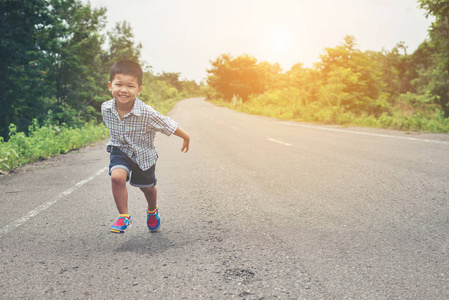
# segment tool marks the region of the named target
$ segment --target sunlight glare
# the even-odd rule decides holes
[[[291,33],[288,29],[284,28],[279,28],[277,29],[272,31],[270,37],[270,45],[272,49],[272,51],[276,53],[280,53],[284,54],[292,50],[293,44],[293,37]]]

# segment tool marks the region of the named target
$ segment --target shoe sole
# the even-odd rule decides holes
[[[154,230],[150,229],[149,228],[150,233],[154,233],[158,231],[160,229],[160,225],[158,228]]]
[[[110,229],[111,234],[112,233],[121,234],[125,233],[126,230],[132,227],[132,223],[124,230],[114,229]]]

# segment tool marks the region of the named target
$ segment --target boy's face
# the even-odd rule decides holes
[[[133,105],[136,97],[141,94],[142,87],[138,83],[137,78],[133,76],[121,74],[116,74],[113,80],[108,82],[108,87],[111,92],[113,97],[116,99],[116,103],[122,105]]]

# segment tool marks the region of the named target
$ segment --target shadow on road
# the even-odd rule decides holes
[[[134,236],[130,237],[123,242],[119,247],[114,250],[114,253],[121,253],[130,252],[138,254],[146,255],[151,254],[159,254],[173,248],[179,248],[183,246],[178,244],[177,244],[166,236],[163,232],[153,233],[143,234],[138,236]]]

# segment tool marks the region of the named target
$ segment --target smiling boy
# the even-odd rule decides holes
[[[117,221],[111,226],[110,231],[114,233],[123,233],[133,224],[128,209],[128,194],[126,183],[129,179],[131,185],[140,188],[148,202],[147,213],[147,226],[152,233],[160,229],[160,218],[157,203],[157,196],[155,168],[158,155],[153,142],[158,131],[169,136],[173,134],[183,139],[181,151],[185,153],[189,150],[190,137],[175,121],[161,114],[136,97],[142,92],[142,81],[143,73],[140,65],[132,61],[125,60],[115,63],[111,68],[108,86],[114,98],[103,103],[101,109],[104,122],[110,131],[110,139],[107,144],[107,150],[110,154],[109,174],[111,178],[112,192],[119,214]]]

